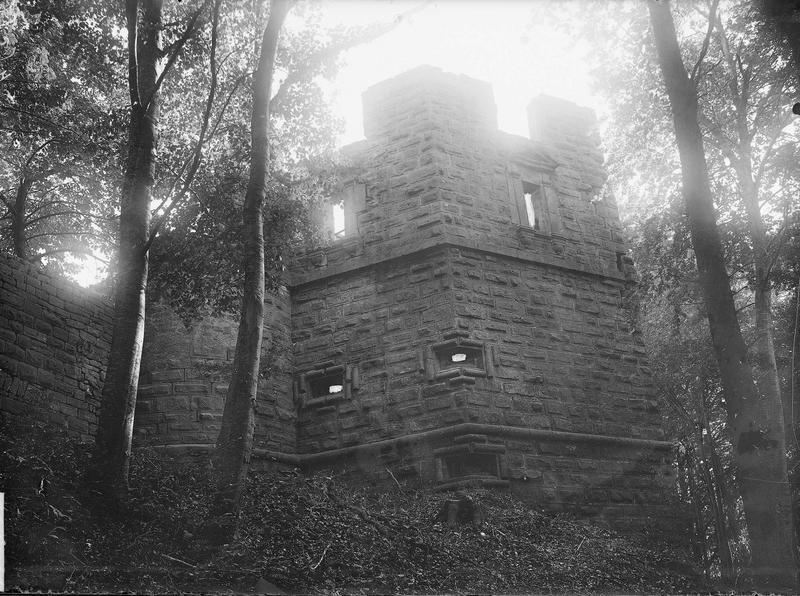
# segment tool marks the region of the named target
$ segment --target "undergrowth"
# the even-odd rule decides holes
[[[621,535],[599,525],[538,511],[502,491],[473,488],[464,492],[486,512],[485,522],[451,527],[435,520],[446,494],[394,485],[389,489],[350,485],[340,478],[321,475],[305,476],[293,470],[251,474],[236,539],[224,548],[214,547],[201,538],[210,495],[209,470],[202,464],[169,465],[147,450],[137,451],[132,463],[130,503],[125,513],[89,512],[91,498],[80,482],[89,451],[87,445],[73,444],[63,432],[34,425],[12,435],[0,427],[0,486],[6,493],[7,591],[54,590],[68,592],[250,592],[261,577],[287,591],[306,593],[397,593],[688,592],[702,588],[680,553],[645,536]]]

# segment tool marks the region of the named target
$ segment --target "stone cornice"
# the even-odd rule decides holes
[[[290,289],[328,278],[375,266],[439,248],[459,248],[473,250],[491,255],[504,257],[524,262],[543,265],[581,274],[623,282],[627,280],[622,272],[609,270],[605,271],[595,268],[569,262],[565,259],[545,254],[537,254],[533,251],[491,246],[488,242],[446,238],[434,238],[404,244],[391,252],[384,250],[378,253],[357,255],[342,263],[333,264],[314,270],[301,273],[294,271],[289,272],[286,279]]]

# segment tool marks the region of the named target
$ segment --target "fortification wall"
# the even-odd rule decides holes
[[[135,418],[135,445],[191,445],[206,446],[215,444],[220,429],[225,397],[228,389],[235,349],[238,321],[230,316],[206,317],[187,326],[170,308],[162,304],[148,305],[141,371]],[[283,290],[277,294],[265,296],[265,321],[261,363],[261,377],[256,408],[255,447],[293,453],[295,442],[295,416],[291,390],[292,355],[289,332],[289,307],[287,293]]]
[[[6,255],[0,255],[0,409],[11,423],[38,420],[64,427],[82,441],[90,441],[96,430],[99,401],[110,342],[113,305],[108,298],[41,271],[32,265]]]

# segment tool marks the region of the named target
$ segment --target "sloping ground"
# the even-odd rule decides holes
[[[239,535],[233,544],[217,549],[200,539],[208,494],[207,471],[201,466],[183,466],[171,469],[146,453],[138,453],[132,472],[132,499],[129,513],[90,518],[86,504],[92,497],[82,492],[78,481],[87,453],[86,446],[72,445],[60,434],[33,427],[12,440],[6,432],[1,433],[0,480],[6,493],[7,591],[52,590],[74,592],[251,592],[261,578],[291,593],[414,593],[685,592],[703,589],[680,553],[645,536],[623,536],[595,524],[538,512],[506,493],[474,488],[463,492],[484,511],[485,522],[451,526],[436,519],[444,500],[453,494],[395,486],[390,491],[348,486],[336,478],[299,476],[294,470],[251,477]]]

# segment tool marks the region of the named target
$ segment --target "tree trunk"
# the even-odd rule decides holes
[[[706,533],[706,523],[703,515],[702,498],[697,486],[696,475],[697,460],[693,455],[695,451],[694,446],[692,446],[686,450],[686,461],[687,477],[694,513],[694,539],[692,545],[695,559],[700,561],[704,572],[704,576],[708,579],[710,575],[710,564],[708,558],[708,549]]]
[[[25,232],[26,224],[26,209],[28,196],[34,181],[24,173],[18,187],[12,209],[12,219],[11,224],[14,249],[15,255],[21,259],[27,260],[29,256]]]
[[[244,293],[231,381],[226,397],[221,428],[214,455],[217,490],[211,510],[216,540],[222,542],[229,541],[235,531],[239,507],[248,471],[253,442],[254,414],[258,384],[263,326],[265,272],[264,265],[263,214],[269,171],[269,147],[268,143],[269,109],[275,57],[280,29],[291,5],[285,0],[272,0],[267,24],[263,34],[258,66],[253,78],[253,110],[251,118],[251,163],[250,176],[243,209],[244,271]]]
[[[752,349],[752,358],[755,384],[759,394],[763,417],[762,424],[767,428],[776,430],[770,435],[777,443],[776,450],[785,453],[786,447],[782,399],[774,349],[771,292],[771,261],[767,236],[760,208],[758,188],[753,178],[750,139],[746,116],[746,105],[739,105],[737,115],[740,156],[735,168],[747,217],[753,253],[755,318],[756,339]]]
[[[121,199],[119,248],[111,349],[101,399],[99,420],[90,480],[97,482],[101,492],[118,501],[127,495],[134,414],[144,331],[146,286],[148,269],[147,244],[149,236],[151,191],[154,183],[157,136],[158,101],[156,86],[162,24],[162,0],[143,0],[141,19],[138,0],[127,0],[128,21],[129,85],[131,107],[127,157]]]
[[[796,558],[790,495],[787,479],[786,461],[781,439],[777,437],[784,430],[765,423],[765,413],[774,410],[774,404],[762,403],[755,386],[753,372],[747,358],[746,346],[741,335],[717,228],[702,138],[698,122],[697,95],[683,64],[668,3],[649,0],[648,5],[660,66],[671,105],[682,171],[682,190],[715,352],[721,375],[738,473],[738,480],[744,506],[751,551],[749,572],[756,588],[789,588],[797,585]]]
[[[733,558],[731,553],[724,506],[722,502],[721,488],[715,483],[709,470],[707,454],[707,446],[702,435],[702,429],[698,428],[696,434],[697,448],[700,455],[697,464],[704,482],[709,501],[709,505],[713,518],[722,583],[727,586],[731,586],[735,577],[733,566]]]

